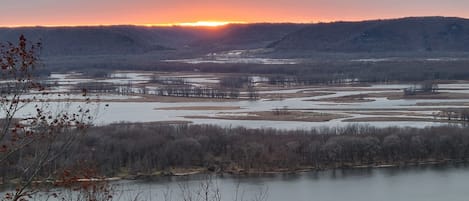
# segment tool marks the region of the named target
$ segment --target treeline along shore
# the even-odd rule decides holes
[[[152,123],[131,124],[121,123],[112,125],[91,128],[62,158],[43,170],[41,174],[46,178],[56,172],[77,164],[90,164],[97,168],[100,173],[108,177],[119,177],[127,179],[135,179],[166,175],[183,175],[190,172],[212,172],[238,174],[288,172],[342,168],[399,166],[440,163],[456,163],[467,162],[469,155],[469,127],[446,127],[411,128],[380,128],[352,125],[347,127],[289,131],[285,130],[265,129],[229,128],[210,125],[168,125]],[[8,170],[2,170],[3,175],[0,175],[4,182],[10,181],[20,170],[10,166]],[[21,164],[22,154],[18,154],[8,162]]]

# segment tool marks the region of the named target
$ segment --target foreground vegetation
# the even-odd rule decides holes
[[[465,162],[469,156],[469,128],[457,127],[438,127],[421,129],[411,128],[380,128],[357,126],[351,126],[343,128],[328,128],[313,130],[302,130],[290,131],[267,129],[226,128],[207,125],[189,125],[129,124],[125,123],[93,128],[61,158],[43,170],[42,177],[47,177],[54,172],[70,166],[78,162],[82,164],[92,164],[105,176],[124,176],[128,178],[134,178],[166,174],[170,175],[176,172],[193,172],[197,170],[239,174],[248,173],[259,173],[316,169],[382,166],[453,162]],[[19,170],[13,164],[10,169],[3,169],[1,177],[4,181],[15,178]],[[20,154],[9,162],[20,164],[22,159]]]

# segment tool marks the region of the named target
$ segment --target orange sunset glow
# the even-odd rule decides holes
[[[449,0],[445,1],[429,0],[389,0],[385,1],[367,0],[252,0],[193,0],[189,1],[177,0],[102,0],[98,1],[86,0],[71,0],[67,1],[45,0],[25,1],[3,0],[0,7],[0,26],[71,26],[94,25],[118,25],[122,24],[141,25],[156,25],[203,26],[214,27],[234,23],[281,22],[307,23],[316,22],[325,22],[343,20],[350,21],[372,19],[395,18],[407,16],[448,16],[469,17],[466,11],[469,6],[469,2],[464,0]]]
[[[160,24],[142,24],[145,26],[150,26],[148,27],[157,26],[176,26],[195,27],[219,27],[231,24],[246,24],[246,22],[232,21],[199,21],[195,22],[186,22],[178,23]]]

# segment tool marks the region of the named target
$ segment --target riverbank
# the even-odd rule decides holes
[[[307,166],[291,168],[278,168],[256,169],[251,169],[247,170],[242,168],[238,168],[226,170],[215,170],[212,168],[201,167],[195,168],[179,168],[163,171],[157,171],[151,174],[121,174],[117,176],[105,178],[99,181],[135,180],[151,180],[166,177],[183,177],[200,175],[213,174],[217,175],[246,176],[278,175],[281,174],[297,174],[307,172],[339,170],[362,169],[400,168],[416,167],[439,166],[449,166],[463,164],[467,164],[469,161],[468,159],[465,160],[440,160],[418,161],[414,161],[393,163],[363,164],[343,164],[335,167],[333,166],[321,166],[319,167]]]

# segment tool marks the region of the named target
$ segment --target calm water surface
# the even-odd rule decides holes
[[[268,201],[310,201],[314,200],[323,201],[362,201],[366,200],[381,201],[469,201],[469,166],[460,166],[458,167],[420,167],[342,170],[301,173],[302,174],[279,175],[255,177],[236,177],[230,176],[218,177],[213,180],[213,186],[220,188],[223,201],[234,200],[237,191],[239,195],[244,194],[245,200],[250,200],[260,192],[267,192]],[[201,183],[207,180],[202,176],[193,176],[186,178],[167,178],[150,182],[143,182],[127,181],[119,184],[123,193],[120,197],[124,199],[138,194],[143,198],[154,200],[162,200],[164,192],[170,192],[173,200],[181,200],[181,186],[185,186],[194,191],[198,190]]]

